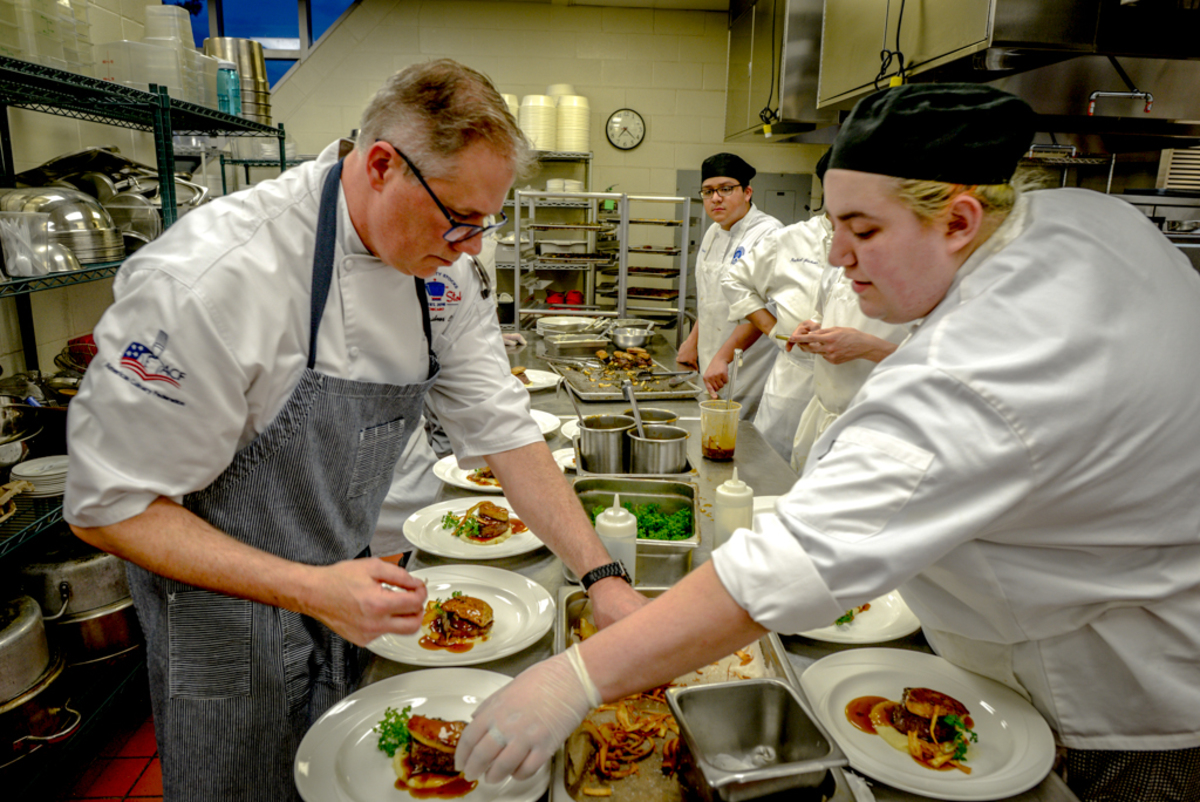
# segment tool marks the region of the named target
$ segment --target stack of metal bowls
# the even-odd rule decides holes
[[[82,265],[119,261],[126,256],[124,240],[109,214],[97,199],[81,191],[57,186],[47,186],[4,190],[0,197],[0,211],[49,213],[50,217],[48,226],[51,243],[57,243],[66,247]]]
[[[242,118],[271,126],[270,87],[265,67],[265,60],[261,44],[256,41],[232,37],[212,37],[204,40],[204,54],[237,64],[241,90]]]

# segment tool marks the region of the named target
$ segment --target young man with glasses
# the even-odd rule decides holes
[[[612,565],[529,413],[529,394],[510,374],[494,310],[471,265],[490,214],[499,216],[509,187],[530,163],[529,148],[501,97],[485,76],[446,59],[416,65],[393,75],[367,106],[357,143],[334,142],[317,157],[277,178],[196,209],[125,264],[114,284],[114,302],[94,331],[99,352],[70,411],[71,466],[64,515],[80,538],[129,560],[129,582],[146,640],[152,703],[167,799],[175,800],[295,800],[292,760],[306,728],[356,686],[368,642],[382,635],[417,632],[427,598],[424,584],[396,566],[364,556],[399,455],[417,431],[427,395],[464,467],[491,466],[517,514],[580,576],[595,578],[589,591],[603,625],[645,603]]]
[[[713,222],[705,234],[696,258],[697,321],[679,350],[676,362],[701,371],[710,397],[716,398],[729,379],[728,366],[738,348],[744,351],[733,400],[742,404],[741,417],[753,419],[767,379],[776,358],[776,350],[768,343],[757,343],[762,333],[748,321],[729,320],[729,306],[721,287],[722,279],[735,262],[747,254],[762,237],[782,226],[780,221],[756,208],[751,201],[753,193],[750,183],[756,170],[735,154],[721,153],[706,159],[702,166],[701,198],[706,212]]]

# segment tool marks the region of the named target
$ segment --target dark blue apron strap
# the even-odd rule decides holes
[[[315,367],[317,335],[331,284],[337,237],[337,198],[343,163],[340,159],[328,173],[324,183],[319,207],[313,265],[310,323],[310,341],[307,367],[311,370]]]
[[[311,306],[310,315],[310,342],[307,366],[311,370],[315,367],[317,334],[332,281],[337,229],[337,202],[339,183],[343,163],[340,159],[330,171],[325,180],[319,207],[313,265]],[[423,328],[429,354],[433,355],[431,323],[424,280],[414,277],[418,300],[421,308]]]

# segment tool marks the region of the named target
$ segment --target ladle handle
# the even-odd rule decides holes
[[[622,385],[623,392],[628,402],[630,403],[639,437],[645,438],[643,425],[631,380],[625,379]]]

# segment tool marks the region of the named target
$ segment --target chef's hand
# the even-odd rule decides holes
[[[698,353],[696,344],[690,337],[681,344],[675,358],[675,363],[695,370],[699,370],[698,361]]]
[[[810,333],[819,329],[819,325],[812,320],[808,320],[799,324],[791,334],[786,345],[785,350],[789,352],[798,345],[803,351],[809,351]]]
[[[505,347],[509,348],[513,348],[526,345],[527,343],[525,338],[518,332],[505,332],[501,334]]]
[[[719,392],[728,382],[728,361],[718,354],[712,360],[704,373],[703,380],[711,398],[715,400],[719,398]]]
[[[419,630],[427,595],[425,584],[397,566],[378,559],[367,558],[343,561],[331,565],[314,567],[314,581],[302,601],[302,612],[320,620],[341,636],[359,646],[364,646],[382,634],[412,634]]]
[[[649,603],[650,599],[638,592],[621,577],[609,577],[594,583],[588,592],[593,608],[593,619],[599,629],[605,628]]]
[[[853,328],[843,327],[833,327],[813,330],[807,335],[805,348],[833,364],[841,364],[857,359],[866,359],[877,362],[885,356],[895,350],[896,346],[890,342]]]
[[[455,766],[470,782],[481,777],[488,783],[497,783],[510,776],[522,781],[534,775],[602,699],[588,675],[576,648],[572,648],[528,669],[481,704],[460,738],[455,754]]]

